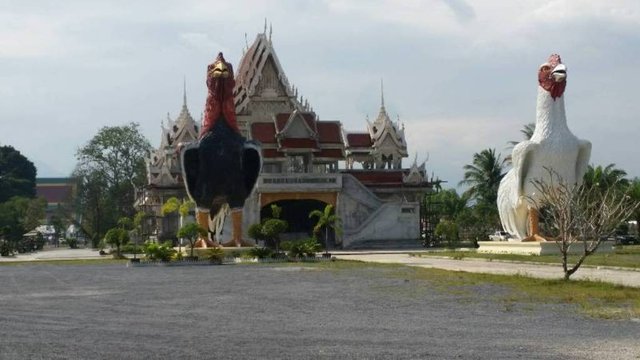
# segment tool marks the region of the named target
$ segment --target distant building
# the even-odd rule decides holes
[[[187,197],[182,177],[182,170],[177,149],[178,144],[196,141],[198,137],[199,127],[189,112],[187,105],[186,88],[183,94],[183,103],[181,111],[176,119],[172,120],[168,113],[166,122],[161,122],[161,133],[160,146],[151,152],[146,160],[147,176],[147,183],[139,193],[135,204],[136,208],[144,211],[149,215],[143,227],[144,232],[152,237],[160,240],[174,238],[178,228],[179,223],[177,214],[163,216],[161,212],[162,205],[171,197],[182,199]]]
[[[354,247],[364,244],[416,241],[420,238],[420,202],[424,193],[431,191],[424,164],[418,165],[416,160],[410,168],[402,168],[402,159],[409,156],[402,124],[391,121],[386,111],[383,95],[378,116],[373,123],[366,121],[367,131],[347,133],[339,120],[321,120],[308,103],[288,81],[281,66],[270,39],[262,32],[245,52],[236,71],[235,104],[239,127],[244,136],[262,143],[264,165],[253,194],[248,198],[244,208],[244,229],[271,215],[270,204],[277,204],[283,208],[282,217],[289,222],[289,237],[303,237],[310,233],[313,223],[307,216],[313,210],[322,209],[328,204],[334,205],[343,230],[339,235],[331,234],[335,246]],[[138,206],[145,207],[159,216],[160,206],[170,196],[185,197],[176,145],[180,142],[196,141],[198,129],[186,106],[185,95],[182,111],[175,121],[169,119],[168,127],[162,126],[162,139],[160,147],[150,154],[148,162],[148,184],[137,202]],[[223,240],[228,239],[230,223],[225,223],[222,233],[216,234]],[[155,226],[158,233],[168,229],[168,224]]]
[[[36,196],[44,198],[47,201],[46,216],[47,223],[49,223],[53,214],[54,214],[57,208],[64,203],[70,201],[75,194],[77,190],[78,183],[76,178],[68,177],[70,178],[36,178]]]

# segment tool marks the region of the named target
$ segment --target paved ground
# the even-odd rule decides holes
[[[560,265],[553,265],[494,261],[466,258],[462,260],[458,260],[426,256],[422,257],[413,257],[401,252],[374,253],[376,252],[364,253],[335,252],[335,256],[340,259],[384,263],[397,263],[428,268],[437,268],[447,270],[499,274],[517,274],[541,278],[563,278],[563,272]],[[602,267],[598,268],[583,266],[572,276],[572,279],[585,279],[596,280],[629,286],[640,287],[640,271],[634,270],[615,269]]]
[[[101,258],[97,250],[91,249],[71,249],[64,247],[58,248],[49,248],[44,250],[31,253],[17,254],[12,257],[0,257],[0,262],[28,261],[47,260],[81,259],[86,259]]]
[[[506,290],[496,286],[476,286],[463,293],[451,292],[410,276],[410,269],[362,265],[336,269],[288,265],[236,265],[180,267],[126,267],[122,265],[57,265],[31,263],[0,267],[0,359],[372,359],[638,359],[640,323],[631,321],[606,321],[586,318],[567,305],[506,304],[500,300]]]

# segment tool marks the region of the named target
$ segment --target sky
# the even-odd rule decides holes
[[[404,123],[410,156],[403,164],[409,167],[416,155],[419,163],[425,160],[428,173],[446,181],[445,187],[456,187],[474,153],[493,147],[504,157],[509,154],[508,141],[522,139],[521,128],[535,119],[538,68],[552,52],[560,54],[569,71],[565,95],[568,123],[574,134],[593,143],[591,163],[599,166],[614,163],[633,177],[640,176],[639,113],[640,2],[636,0],[532,0],[510,1],[482,0],[316,0],[228,1],[194,0],[170,1],[0,0],[0,145],[12,145],[37,165],[39,177],[68,176],[76,165],[76,150],[88,142],[102,127],[136,122],[154,147],[160,143],[161,123],[169,113],[174,119],[181,109],[184,79],[190,112],[198,121],[206,97],[205,68],[220,50],[236,68],[245,47],[267,26],[284,72],[322,120],[340,120],[346,130],[365,131],[367,116],[374,120],[380,107],[380,79],[384,79],[385,106],[390,116]]]

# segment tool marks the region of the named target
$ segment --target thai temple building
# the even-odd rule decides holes
[[[333,246],[347,248],[383,243],[392,246],[395,242],[420,241],[420,201],[425,193],[431,191],[424,164],[418,165],[416,161],[409,168],[403,168],[403,160],[409,156],[402,123],[391,121],[385,106],[383,93],[377,118],[372,123],[367,119],[363,121],[363,131],[346,131],[339,120],[322,120],[311,106],[289,82],[279,61],[270,38],[265,32],[258,35],[252,45],[246,49],[239,65],[235,70],[236,84],[234,92],[238,124],[244,136],[260,142],[262,146],[264,165],[255,189],[245,204],[243,217],[245,229],[271,215],[270,204],[276,204],[283,208],[281,217],[289,222],[288,238],[308,237],[314,222],[307,217],[312,210],[323,209],[328,204],[332,204],[341,220],[341,233],[332,235]],[[180,115],[174,120],[169,118],[162,128],[160,148],[151,153],[147,162],[148,183],[136,204],[158,215],[163,202],[171,196],[185,197],[176,145],[181,142],[197,141],[198,125],[189,113],[185,95]],[[230,218],[216,235],[223,241],[230,237]],[[158,221],[156,231],[158,235],[173,228],[165,221]]]

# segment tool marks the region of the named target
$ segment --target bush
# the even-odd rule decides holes
[[[66,242],[70,249],[77,249],[78,247],[78,240],[75,238],[68,238],[67,237]]]
[[[322,247],[314,237],[300,241],[290,242],[289,241],[287,245],[288,249],[285,249],[285,246],[283,242],[282,249],[288,252],[288,256],[293,258],[310,257],[315,257],[316,252],[320,251]]]
[[[140,254],[144,252],[144,246],[133,244],[135,243],[128,243],[123,246],[121,250],[122,253],[130,254],[137,253],[135,254]]]
[[[224,251],[220,248],[214,247],[207,251],[207,258],[211,263],[220,264],[221,264],[223,259],[225,258]]]
[[[174,250],[170,241],[160,244],[153,242],[145,242],[143,247],[143,251],[148,259],[151,260],[165,261],[166,262],[170,261],[176,251]]]
[[[0,243],[0,256],[6,257],[11,256],[15,253],[14,252],[13,248],[9,242],[3,241],[4,242]]]
[[[264,247],[258,247],[256,246],[247,251],[247,254],[253,258],[264,259],[271,257],[273,255],[273,251],[271,249]]]

